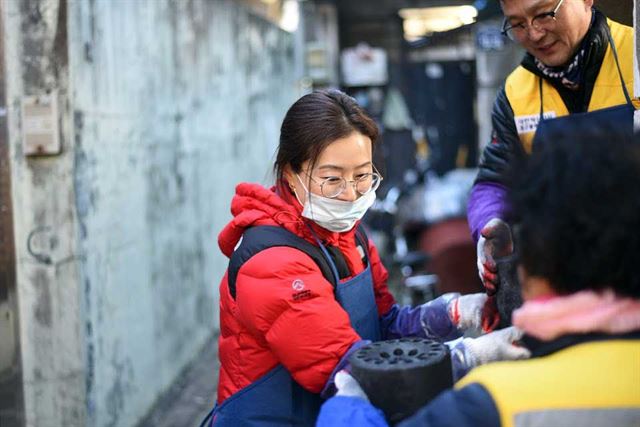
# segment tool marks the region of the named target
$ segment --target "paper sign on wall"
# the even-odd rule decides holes
[[[60,154],[61,148],[59,133],[58,110],[58,94],[56,90],[45,95],[35,96],[26,96],[22,98],[21,109],[24,152],[25,156],[50,155]]]

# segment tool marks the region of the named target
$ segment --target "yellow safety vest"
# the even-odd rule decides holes
[[[507,78],[505,84],[505,92],[514,113],[514,119],[518,134],[526,152],[531,152],[533,138],[540,118],[540,79],[542,83],[543,118],[548,119],[568,115],[569,113],[559,93],[548,81],[519,66]],[[610,45],[608,45],[599,73],[596,79],[589,105],[587,111],[594,111],[627,103],[623,92],[615,59]],[[634,36],[633,28],[618,23],[607,19],[613,41],[617,50],[620,68],[628,92],[632,97],[634,85],[633,58]],[[634,100],[635,108],[640,108],[640,103]]]
[[[455,385],[456,390],[473,383],[478,383],[485,387],[496,403],[502,427],[539,426],[579,426],[584,427],[597,426],[618,427],[640,425],[640,340],[613,340],[584,343],[569,347],[547,356],[523,361],[499,362],[476,368]]]

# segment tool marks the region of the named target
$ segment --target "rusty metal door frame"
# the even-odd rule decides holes
[[[16,262],[13,225],[13,215],[11,191],[11,168],[7,118],[5,55],[5,36],[3,3],[0,3],[0,327],[5,327],[0,332],[0,345],[10,349],[4,356],[4,366],[0,366],[0,425],[8,427],[16,427],[24,425],[22,375],[21,375],[18,319],[16,291]]]

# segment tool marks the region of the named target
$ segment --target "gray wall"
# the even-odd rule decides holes
[[[49,426],[134,426],[192,358],[217,326],[217,285],[227,263],[217,248],[216,235],[229,218],[229,204],[235,183],[243,180],[266,181],[283,114],[296,96],[293,37],[229,0],[195,1],[145,0],[80,1],[27,0],[5,3],[9,113],[18,282],[26,425]],[[53,157],[27,158],[22,154],[18,105],[23,95],[41,93],[48,89],[60,90],[63,153]],[[27,254],[26,239],[31,231],[40,229],[35,242],[38,250],[53,259],[49,265]]]
[[[80,290],[78,273],[82,255],[78,249],[76,237],[75,195],[73,187],[73,144],[68,117],[68,66],[65,9],[56,2],[6,1],[2,3],[5,50],[8,129],[14,221],[19,334],[25,421],[28,426],[81,425],[84,419],[85,385],[84,375],[85,367]],[[58,90],[60,95],[60,133],[64,146],[63,154],[53,157],[25,158],[22,138],[21,101],[25,95],[40,95],[49,90]],[[27,248],[30,235],[32,252]]]

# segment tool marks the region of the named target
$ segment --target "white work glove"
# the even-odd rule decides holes
[[[337,389],[336,396],[340,396],[355,397],[363,399],[369,402],[369,400],[366,394],[362,389],[357,381],[345,370],[341,370],[335,375],[334,382],[336,389]]]
[[[530,351],[523,347],[514,344],[515,341],[519,340],[524,333],[515,327],[508,327],[482,336],[477,338],[466,338],[462,340],[469,357],[472,359],[467,362],[470,366],[476,366],[495,361],[525,359],[530,357]]]
[[[479,275],[485,289],[488,295],[494,295],[497,291],[499,284],[499,278],[495,259],[510,255],[513,251],[513,240],[510,227],[507,223],[498,218],[493,218],[480,230],[480,237],[477,244],[477,263]]]
[[[475,331],[479,333],[482,331],[486,332],[494,328],[486,324],[485,306],[487,299],[487,295],[483,293],[474,293],[476,294],[463,295],[452,299],[448,305],[448,311],[450,319],[460,332]]]

